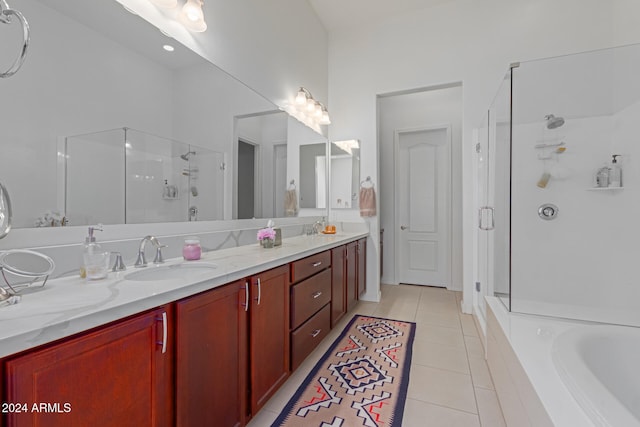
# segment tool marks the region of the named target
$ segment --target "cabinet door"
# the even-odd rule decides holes
[[[246,410],[246,312],[243,306],[245,302],[245,287],[249,285],[242,280],[176,302],[176,426],[214,426],[227,427],[244,425]]]
[[[251,405],[251,414],[255,414],[287,379],[289,375],[289,292],[287,280],[288,274],[288,266],[282,266],[252,277],[250,293],[251,303],[249,311],[249,337]]]
[[[332,282],[331,305],[331,327],[333,328],[346,312],[346,287],[345,264],[345,246],[339,246],[331,250],[332,262]]]
[[[366,239],[359,239],[357,246],[357,275],[358,291],[357,293],[358,297],[364,293],[366,289]]]
[[[346,301],[347,311],[350,311],[354,307],[357,300],[357,242],[352,242],[346,245]]]
[[[7,402],[23,402],[29,404],[29,412],[25,414],[8,414],[6,420],[8,426],[45,426],[49,427],[84,426],[173,426],[172,331],[168,328],[171,317],[170,305],[108,326],[76,338],[19,356],[6,362],[5,398]],[[34,411],[32,404],[38,405]]]

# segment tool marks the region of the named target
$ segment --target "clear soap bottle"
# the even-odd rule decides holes
[[[609,166],[609,180],[608,187],[622,187],[622,170],[619,164],[618,165],[617,157],[620,157],[620,155],[612,155],[612,160]]]
[[[80,273],[81,277],[86,277],[87,280],[94,280],[106,278],[107,276],[109,264],[109,252],[104,251],[101,246],[97,243],[94,235],[93,234],[95,230],[102,231],[101,225],[88,227],[88,235],[85,240],[83,255],[83,268]]]

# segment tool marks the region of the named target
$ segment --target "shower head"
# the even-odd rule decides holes
[[[179,156],[184,160],[188,162],[190,155],[194,155],[197,153],[194,151],[190,151],[186,153]]]
[[[546,125],[547,129],[555,129],[562,126],[565,122],[564,118],[560,117],[557,117],[552,114],[550,114],[545,116],[547,123]]]

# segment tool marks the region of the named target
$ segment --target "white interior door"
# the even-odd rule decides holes
[[[447,287],[450,283],[450,235],[450,220],[451,132],[449,126],[438,126],[414,130],[396,132],[396,250],[397,282],[402,283]]]

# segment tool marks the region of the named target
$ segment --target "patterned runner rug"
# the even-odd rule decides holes
[[[338,338],[315,366],[271,427],[346,427],[350,426],[387,427],[401,427],[408,385],[415,328],[415,323],[372,317],[355,315]]]

